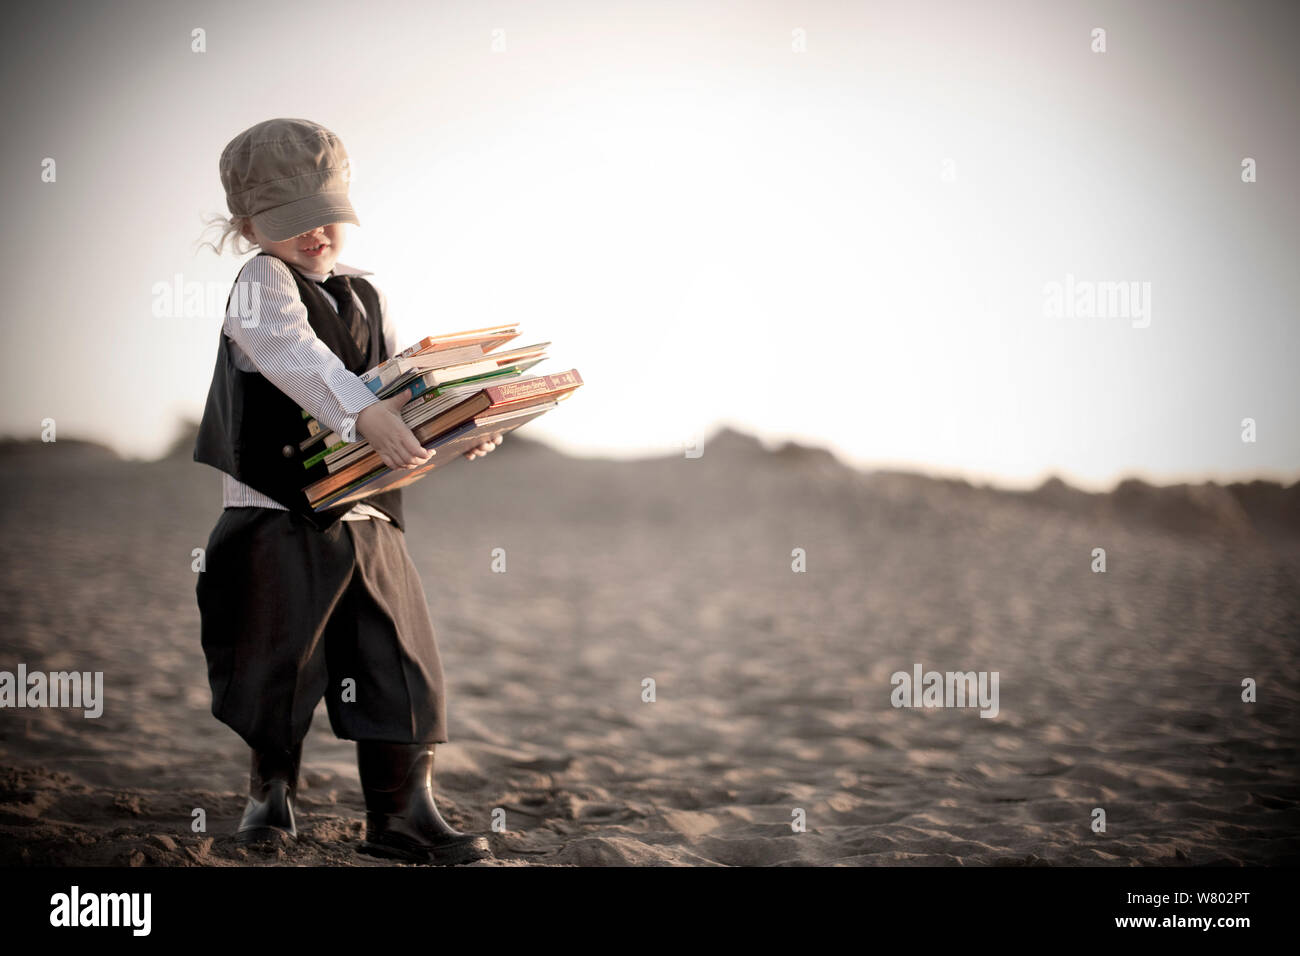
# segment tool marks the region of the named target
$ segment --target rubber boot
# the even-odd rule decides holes
[[[433,744],[398,744],[382,742],[358,741],[358,765],[367,812],[365,840],[361,846],[361,851],[374,855],[422,863],[454,865],[492,857],[486,837],[454,830],[441,816],[433,798],[432,779],[435,752]]]
[[[251,751],[249,800],[234,838],[236,843],[247,844],[268,841],[280,842],[297,838],[293,807],[295,803],[302,746],[301,742],[289,751]]]

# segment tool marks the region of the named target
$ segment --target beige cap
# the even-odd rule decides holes
[[[341,221],[361,225],[347,197],[351,174],[347,153],[337,136],[320,125],[306,120],[279,118],[262,122],[238,134],[225,148],[220,159],[220,173],[231,215],[250,217],[259,231],[272,241],[282,241],[324,225]]]

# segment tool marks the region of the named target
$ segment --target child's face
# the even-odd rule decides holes
[[[335,223],[323,226],[283,241],[269,241],[251,222],[246,225],[245,235],[260,246],[262,250],[290,263],[307,273],[326,274],[334,268],[342,249],[345,236],[344,223]]]

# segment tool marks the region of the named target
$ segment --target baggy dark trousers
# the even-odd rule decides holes
[[[322,532],[294,512],[258,507],[226,508],[211,533],[196,590],[201,617],[201,640],[207,661],[213,713],[256,750],[289,749],[304,739],[322,695],[334,733],[342,739],[407,743],[446,743],[446,706],[441,662],[424,592],[399,528],[381,519],[338,521]]]

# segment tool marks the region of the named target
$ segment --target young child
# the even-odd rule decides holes
[[[211,533],[196,590],[214,715],[238,732],[251,749],[249,799],[235,838],[240,843],[297,838],[294,814],[302,743],[322,695],[333,733],[355,742],[366,810],[365,852],[419,862],[460,864],[491,855],[485,837],[453,830],[440,816],[431,790],[435,744],[447,740],[443,670],[422,586],[405,545],[400,489],[376,495],[354,506],[313,513],[301,489],[305,481],[298,441],[308,435],[303,408],[328,429],[367,440],[389,468],[411,468],[430,457],[399,416],[406,394],[379,401],[357,376],[397,351],[396,335],[382,294],[356,269],[338,264],[346,223],[360,224],[348,199],[349,161],[339,138],[318,124],[299,119],[272,119],[239,133],[222,152],[219,169],[231,214],[219,243],[242,236],[261,250],[242,267],[230,298],[193,459],[223,471],[223,512]],[[484,455],[502,441],[496,436],[465,456]]]

